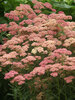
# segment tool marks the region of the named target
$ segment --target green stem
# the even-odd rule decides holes
[[[57,84],[58,96],[58,100],[60,100],[60,85],[59,87],[60,83],[59,85],[59,79],[57,77]]]
[[[14,98],[13,96],[14,100],[17,100],[17,89],[15,87],[13,92],[15,93],[13,93],[14,95],[13,94]]]
[[[24,100],[22,98],[22,94],[20,90],[19,91],[19,96],[20,100]]]
[[[65,91],[64,96],[65,94],[65,100],[69,100],[67,98],[66,92],[66,88],[65,86]]]
[[[19,97],[19,100],[22,100],[22,94],[20,89],[21,88],[17,86],[15,87],[13,93],[14,91],[14,100],[18,100]]]
[[[67,100],[66,91],[65,93],[65,100]]]

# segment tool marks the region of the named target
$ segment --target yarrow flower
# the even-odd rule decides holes
[[[11,83],[18,82],[18,85],[24,84],[25,82],[25,78],[21,75],[16,75],[18,76],[14,77],[14,79],[10,81]]]
[[[68,76],[70,77],[66,77],[63,79],[67,82],[65,83],[69,83],[72,82],[72,79],[75,79],[75,77],[73,76]]]
[[[58,76],[58,73],[56,72],[54,72],[50,74],[51,76],[56,77]]]
[[[4,79],[9,79],[11,83],[15,85],[16,82],[18,85],[27,84],[27,86],[33,88],[33,87],[32,83],[33,82],[37,85],[35,81],[35,80],[38,76],[40,80],[40,84],[42,87],[43,90],[43,85],[45,85],[46,83],[47,82],[53,82],[54,79],[58,77],[61,79],[63,79],[68,83],[72,82],[72,79],[75,79],[74,73],[75,69],[75,57],[73,57],[75,54],[75,49],[74,51],[75,43],[75,22],[65,21],[66,20],[70,20],[73,18],[70,16],[66,16],[64,12],[61,11],[57,13],[48,14],[48,15],[44,13],[43,15],[42,10],[43,12],[46,7],[49,11],[56,12],[56,10],[52,8],[52,5],[46,2],[44,3],[34,0],[30,1],[33,3],[33,8],[30,7],[30,5],[24,4],[20,4],[15,10],[5,14],[5,16],[12,20],[13,21],[8,23],[10,24],[0,24],[0,34],[4,32],[6,32],[9,36],[10,34],[10,39],[5,39],[5,43],[2,45],[0,45],[0,72],[3,74],[5,74]],[[38,90],[42,90],[37,88],[37,92],[38,94]],[[32,82],[31,82],[30,80],[32,80]]]
[[[4,79],[9,79],[13,77],[19,73],[13,70],[9,71],[11,72],[6,73]]]

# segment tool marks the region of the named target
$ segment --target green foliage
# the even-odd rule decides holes
[[[27,3],[27,0],[5,0],[4,2],[5,12],[8,12],[15,9],[16,7],[17,6],[22,3]]]
[[[12,100],[10,95],[9,97],[7,94],[8,92],[12,93],[11,92],[10,88],[8,84],[9,84],[9,82],[4,80],[3,77],[3,76],[0,72],[0,99],[3,100]]]
[[[66,15],[71,15],[73,17],[72,21],[75,21],[75,0],[39,0],[37,1],[47,2],[51,3],[53,7],[54,8],[58,11],[56,12],[60,11],[64,11]]]
[[[18,85],[16,84],[9,85],[12,91],[13,92],[8,93],[8,97],[9,96],[12,98],[9,100],[13,100],[11,99],[16,100],[74,100],[75,98],[75,94],[74,96],[75,89],[74,85],[75,83],[73,82],[69,84],[66,84],[61,78],[60,80],[58,76],[58,78],[55,78],[52,80],[51,81],[49,75],[48,77],[44,77],[47,75],[44,75],[44,76],[40,78],[41,77],[36,77],[35,81],[31,80],[26,82],[26,84],[20,86],[16,86]],[[37,83],[36,85],[34,84],[36,81]],[[30,84],[30,87],[27,85]],[[39,78],[40,80],[40,81],[38,80]],[[4,100],[6,100],[5,98]]]

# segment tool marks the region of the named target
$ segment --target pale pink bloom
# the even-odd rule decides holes
[[[29,64],[35,64],[33,62],[29,62]]]
[[[75,64],[71,66],[62,66],[63,69],[69,71],[75,70],[75,65],[74,67]],[[69,65],[68,63],[67,65]]]
[[[75,64],[75,57],[67,57],[64,63],[65,64],[66,64],[74,66]]]
[[[65,48],[59,48],[61,49],[57,49],[53,52],[56,53],[65,54],[70,55],[73,53]]]
[[[25,83],[25,81],[22,81],[18,82],[18,85],[21,85]]]
[[[12,64],[17,68],[24,68],[24,65],[20,62],[13,62]]]
[[[57,71],[60,69],[58,68],[57,68],[53,66],[53,67],[50,68],[51,73],[52,72]]]
[[[8,54],[4,54],[3,57],[4,58],[8,59],[12,58],[16,58],[16,57],[18,54],[14,51]]]
[[[24,21],[26,22],[24,23],[28,24],[32,24],[32,20],[29,19]]]
[[[45,74],[45,68],[43,67],[35,67],[31,73],[31,74],[35,75],[36,74],[41,75]]]
[[[36,50],[40,53],[44,51],[43,47],[36,47]]]
[[[35,58],[40,60],[41,58],[41,56],[35,56]]]
[[[59,11],[58,13],[65,13],[63,11]]]
[[[40,9],[44,8],[43,4],[44,3],[40,2],[37,1],[34,6],[34,9]]]
[[[62,44],[62,42],[55,38],[54,41],[55,41],[55,45],[59,45],[58,46]]]
[[[5,13],[5,15],[3,16],[8,17],[9,15],[9,13]]]
[[[35,9],[39,9],[39,7],[36,3],[36,6],[35,4],[33,8]]]
[[[24,16],[22,15],[20,15],[21,20]]]
[[[69,83],[72,82],[72,79],[75,79],[75,77],[73,76],[67,76],[69,77],[66,77],[63,79],[67,82],[65,83]]]
[[[42,52],[45,54],[48,54],[48,51],[46,50]]]
[[[38,42],[34,42],[30,45],[33,46],[38,46],[42,44]]]
[[[22,48],[24,51],[28,51],[29,45],[24,45],[26,46],[22,46]]]
[[[61,40],[65,40],[67,38],[65,37],[67,36],[63,35],[58,38]]]
[[[25,20],[23,20],[23,21],[18,24],[20,25],[24,25],[25,24]]]
[[[24,74],[25,79],[29,80],[32,79],[32,76],[30,71],[30,74]]]
[[[56,77],[58,76],[58,73],[56,72],[54,72],[50,74],[51,76]]]
[[[7,61],[3,63],[2,62],[2,66],[11,65],[13,63],[11,61]]]
[[[23,35],[20,36],[16,39],[19,40],[22,42],[28,38],[28,36],[26,35],[21,36]],[[28,41],[24,42],[27,44],[28,44]]]
[[[5,75],[4,79],[9,79],[13,77],[19,73],[13,70],[12,70],[7,73],[5,73]]]
[[[2,46],[3,45],[0,45],[0,50]]]
[[[8,18],[10,19],[14,19],[12,18],[14,17],[9,15]]]
[[[52,5],[49,3],[47,2],[43,4],[44,6],[50,9],[52,8]]]
[[[14,45],[10,48],[13,50],[14,50],[19,53],[23,51],[24,51],[21,47],[20,45]]]
[[[15,25],[17,24],[14,22],[10,22],[9,25],[12,25],[10,26]]]
[[[9,25],[5,24],[1,24],[1,28],[0,26],[1,31],[8,31],[8,27],[7,26]]]
[[[19,17],[14,17],[14,21],[19,21]]]
[[[75,44],[75,38],[69,38],[68,40],[67,38],[64,42],[63,46],[67,47],[73,44]]]
[[[31,53],[27,53],[28,55],[26,56],[31,56]]]
[[[21,75],[17,75],[17,77],[16,75],[12,81],[12,83],[17,82],[25,81],[25,78]]]
[[[57,33],[53,31],[49,30],[47,31],[49,35],[56,35]]]
[[[36,0],[32,0],[32,4],[33,3],[35,4],[39,2]]]
[[[36,17],[36,15],[34,14],[29,14],[27,17],[32,20],[32,19]]]
[[[57,58],[59,59],[63,56],[61,54],[57,53],[51,53],[51,56],[50,56],[52,59],[56,57]]]
[[[23,57],[27,55],[25,52],[23,52],[19,54],[21,55],[19,56],[23,56]]]
[[[67,16],[63,13],[57,14],[53,13],[49,15],[49,18],[57,19],[57,20],[61,19],[68,20],[66,19],[71,19],[73,17]]]
[[[4,51],[0,51],[0,55],[3,55],[7,53]],[[0,50],[2,50],[1,48]]]
[[[24,59],[21,60],[22,62],[27,63],[28,61],[28,60],[24,58]]]
[[[37,13],[41,13],[41,10],[33,10]]]
[[[51,40],[46,40],[48,41],[44,41],[42,44],[43,47],[51,47],[53,45],[54,46],[55,45],[55,41]]]
[[[75,63],[75,57],[66,57],[68,58],[66,60],[70,61],[74,61]]]
[[[31,61],[35,61],[37,59],[33,56],[28,56],[27,55],[26,60]]]
[[[3,63],[7,61],[6,58],[0,57],[0,62]]]
[[[66,81],[65,79],[66,83],[69,83],[73,81],[71,79],[67,79]]]
[[[49,63],[53,63],[54,61],[50,59],[46,58],[44,58],[44,60],[39,63],[39,65],[44,66],[48,64]]]
[[[75,70],[75,64],[73,65],[72,65],[70,69],[73,70]]]
[[[50,9],[54,12],[56,12],[56,9]]]
[[[15,35],[17,33],[15,31],[11,31],[9,32],[11,35]]]

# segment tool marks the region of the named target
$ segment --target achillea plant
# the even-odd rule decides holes
[[[75,45],[75,22],[70,22],[65,20],[69,20],[73,18],[71,16],[67,16],[63,13],[60,13],[56,14],[55,11],[49,3],[44,3],[33,0],[32,2],[34,5],[34,10],[28,5],[20,4],[20,6],[16,7],[16,10],[9,12],[11,13],[6,13],[5,16],[13,20],[8,25],[4,24],[0,26],[0,31],[8,31],[12,36],[12,38],[2,45],[0,49],[0,72],[4,74],[4,79],[8,79],[12,85],[13,96],[14,100],[60,100],[63,96],[63,100],[68,100],[69,97],[70,99],[71,100],[75,98],[67,95],[70,95],[66,92],[68,92],[68,89],[72,88],[70,86],[74,86],[75,72],[75,59],[74,54],[75,56],[75,49],[74,51]],[[46,7],[51,10],[55,12],[51,14],[50,15],[46,15],[41,12],[41,9],[43,9]],[[67,89],[66,88],[67,84],[70,84]],[[72,93],[75,90],[71,91],[70,91],[72,95]],[[3,25],[5,26],[3,29]],[[65,91],[64,93],[62,92]]]

